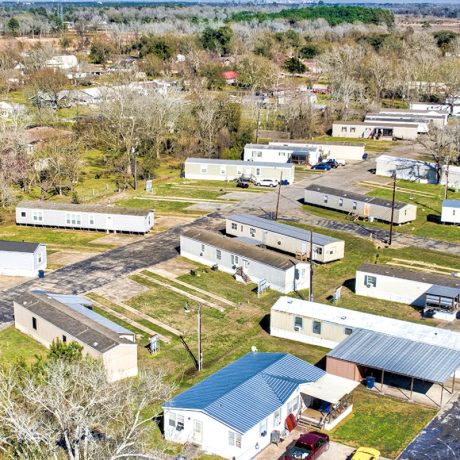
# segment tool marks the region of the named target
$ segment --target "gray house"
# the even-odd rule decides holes
[[[16,208],[16,225],[25,225],[64,228],[70,229],[133,233],[144,234],[148,233],[154,225],[154,210],[148,211],[130,208],[107,206],[52,203],[40,201],[28,202],[24,201],[19,203]]]
[[[185,179],[229,181],[241,178],[245,178],[254,180],[273,179],[286,181],[291,185],[294,181],[294,164],[290,163],[256,162],[233,160],[224,160],[200,158],[189,158],[184,162]]]
[[[43,244],[27,242],[20,242],[0,240],[0,275],[9,276],[23,276],[30,277],[37,276],[40,270],[45,270],[47,266],[47,257],[46,246]]]
[[[384,265],[365,263],[358,267],[356,274],[355,289],[356,294],[369,297],[407,304],[422,308],[425,312],[436,318],[451,321],[455,319],[457,313],[460,309],[460,278],[452,276],[410,270]]]
[[[310,232],[302,229],[270,220],[246,214],[234,214],[226,217],[226,234],[234,236],[248,238],[259,244],[285,252],[296,255],[299,259],[305,259],[309,257],[310,251],[310,240],[311,236]],[[324,263],[334,261],[344,257],[344,241],[317,233],[313,233],[313,260],[319,262]]]
[[[180,239],[180,252],[182,256],[208,266],[216,267],[220,270],[234,275],[236,279],[258,283],[263,283],[272,289],[284,293],[288,293],[295,290],[309,289],[310,277],[310,265],[306,263],[276,252],[264,249],[235,238],[229,238],[217,233],[199,229],[189,229],[182,233]]]
[[[348,213],[355,216],[372,220],[374,219],[386,222],[390,222],[392,209],[392,201],[375,197],[323,186],[317,185],[310,185],[305,190],[304,203]],[[393,219],[393,223],[398,224],[403,224],[415,220],[417,208],[415,205],[399,202],[395,202]]]

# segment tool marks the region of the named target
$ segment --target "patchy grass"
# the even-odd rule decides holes
[[[167,214],[176,213],[191,215],[201,215],[206,214],[206,212],[194,211],[190,211],[186,209],[196,203],[189,202],[177,201],[165,201],[152,199],[150,200],[139,199],[133,198],[124,199],[117,202],[117,205],[129,207],[139,209],[146,209],[144,210],[154,209],[157,214]]]
[[[391,141],[370,139],[355,138],[339,137],[335,137],[325,135],[314,138],[315,141],[340,142],[352,143],[356,143],[365,144],[365,152],[372,154],[380,154],[389,150],[394,147],[398,145],[399,143],[395,141]]]
[[[27,364],[31,364],[35,362],[37,357],[44,357],[47,353],[47,349],[31,338],[20,332],[13,326],[12,326],[0,331],[0,364],[13,364],[19,361],[23,361]]]
[[[356,447],[366,445],[379,449],[384,457],[395,458],[398,454],[432,418],[436,414],[436,410],[385,396],[373,394],[363,388],[359,388],[353,393],[354,403],[352,415],[342,424],[331,432],[331,438],[335,441],[341,442]]]

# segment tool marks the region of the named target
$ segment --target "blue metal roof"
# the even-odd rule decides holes
[[[333,349],[327,356],[338,359],[351,362],[368,367],[382,370],[435,383],[444,383],[460,366],[460,350],[420,342],[367,330],[355,330],[352,334]]]
[[[195,410],[203,412],[238,432],[245,433],[272,413],[288,400],[300,384],[314,382],[324,375],[325,371],[289,354],[283,353],[268,353],[254,352],[246,355],[234,362],[167,402],[163,407],[187,410]]]
[[[442,206],[445,207],[459,208],[460,210],[460,200],[451,200],[445,199],[447,200],[443,200],[443,202]]]

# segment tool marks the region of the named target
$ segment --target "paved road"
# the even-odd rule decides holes
[[[175,257],[178,253],[179,239],[179,234],[184,225],[167,231],[97,255],[77,263],[64,267],[49,274],[45,280],[32,280],[0,293],[0,323],[12,321],[12,301],[23,293],[33,288],[70,293],[80,294],[105,285],[121,277],[125,277],[135,271]],[[212,226],[211,220],[206,217],[197,220],[193,225],[201,225]]]
[[[454,401],[449,403],[420,433],[399,456],[397,460],[458,460],[460,457],[460,396]]]

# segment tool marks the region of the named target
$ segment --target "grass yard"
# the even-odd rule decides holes
[[[356,447],[363,446],[371,446],[380,450],[382,455],[394,459],[398,454],[432,418],[437,413],[434,409],[398,400],[390,397],[373,394],[365,389],[359,387],[353,394],[354,405],[352,415],[346,421],[331,432],[332,440]]]
[[[363,144],[365,145],[365,151],[370,154],[381,154],[387,151],[391,148],[398,145],[398,142],[392,141],[369,139],[354,138],[340,137],[335,137],[324,135],[312,139],[316,141],[335,142],[341,142]]]
[[[0,331],[0,364],[12,364],[19,361],[22,361],[28,364],[34,363],[36,361],[36,357],[44,357],[47,353],[47,349],[28,336],[20,332],[12,326]]]

